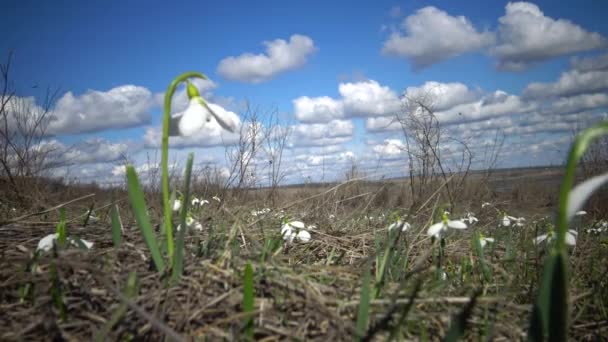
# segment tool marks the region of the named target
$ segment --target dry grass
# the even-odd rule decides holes
[[[521,340],[525,332],[541,269],[544,249],[533,247],[531,239],[542,231],[542,218],[554,209],[542,193],[525,193],[526,186],[518,185],[519,193],[493,191],[486,186],[461,201],[453,216],[469,210],[475,211],[480,222],[472,228],[449,236],[446,241],[444,269],[449,277],[444,281],[437,279],[433,254],[437,246],[425,235],[437,198],[413,211],[400,183],[376,185],[352,182],[333,188],[287,188],[276,202],[280,204],[264,217],[252,217],[249,211],[265,207],[266,196],[262,191],[248,193],[237,199],[226,198],[222,205],[213,202],[195,215],[204,225],[204,232],[191,232],[188,237],[184,276],[176,287],[167,287],[152,265],[146,247],[125,203],[121,212],[125,226],[122,247],[113,248],[107,208],[98,210],[100,222],[83,227],[81,214],[90,202],[73,203],[68,206],[68,232],[94,242],[94,248],[89,251],[70,249],[42,256],[38,272],[27,272],[26,267],[40,237],[54,232],[55,214],[0,226],[0,312],[0,340],[91,340],[119,307],[129,271],[136,271],[140,280],[140,292],[131,301],[126,314],[112,330],[107,339],[161,340],[166,336],[188,340],[241,340],[246,317],[242,309],[242,273],[246,262],[251,262],[255,271],[255,339],[268,341],[285,340],[355,341],[355,325],[362,275],[369,261],[383,250],[391,213],[408,214],[412,229],[402,234],[395,248],[396,254],[380,297],[371,301],[371,323],[380,321],[392,306],[404,306],[417,281],[423,285],[400,333],[407,339],[438,339],[445,334],[451,317],[462,309],[475,290],[482,289],[466,337],[475,341],[485,336],[497,341]],[[572,313],[571,338],[575,340],[596,340],[608,334],[608,273],[606,237],[580,233],[576,246],[571,252]],[[292,218],[316,225],[309,244],[279,245],[277,250],[264,249],[272,238],[279,238],[280,218],[275,215],[282,210]],[[471,238],[477,230],[500,241],[493,247],[486,249],[486,259],[493,274],[492,282],[485,282],[477,268],[478,259],[471,247]],[[50,296],[52,284],[48,267],[53,261],[57,266],[67,308],[67,321],[62,322]],[[481,201],[490,200],[496,209],[527,218],[529,225],[512,230],[497,227],[497,211],[489,207],[480,210]],[[33,301],[20,301],[19,289],[29,283],[35,287]],[[98,207],[110,202],[106,194],[95,198]],[[381,329],[373,339],[385,340],[389,332]]]

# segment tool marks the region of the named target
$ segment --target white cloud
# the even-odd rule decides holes
[[[307,124],[301,124],[294,126],[293,131],[294,133],[291,137],[292,146],[326,146],[340,144],[350,140],[352,137],[354,130],[354,126],[351,120],[333,120],[327,123]]]
[[[506,14],[499,18],[498,39],[497,45],[491,49],[490,53],[498,58],[498,69],[517,71],[526,69],[532,64],[544,61],[554,57],[572,53],[597,49],[606,47],[608,43],[606,39],[596,32],[589,32],[568,20],[562,19],[554,19],[545,15],[536,4],[525,2],[509,2],[506,6]]]
[[[385,159],[393,159],[402,158],[404,154],[406,147],[401,140],[397,139],[387,139],[381,144],[375,145],[372,149],[380,158]]]
[[[186,137],[178,136],[174,137],[170,137],[170,146],[174,148],[227,145],[233,144],[238,140],[241,123],[239,116],[235,113],[227,110],[216,104],[212,103],[208,103],[209,107],[220,116],[224,118],[228,121],[234,122],[237,128],[234,134],[225,130],[213,119],[202,127],[199,133],[192,136]],[[161,127],[148,127],[144,136],[144,142],[146,147],[155,148],[161,146]]]
[[[571,70],[561,74],[560,78],[556,82],[546,83],[535,82],[528,85],[523,92],[523,96],[527,98],[538,98],[551,97],[570,96],[594,92],[599,92],[608,90],[608,71],[591,71],[583,72],[576,70]]]
[[[101,138],[91,138],[70,148],[64,147],[64,152],[62,157],[66,162],[74,164],[100,163],[109,162],[113,162],[127,157],[129,153],[137,152],[139,149],[131,144],[124,142],[118,142],[114,143]]]
[[[217,71],[221,75],[227,79],[237,81],[252,83],[258,83],[269,80],[281,73],[299,68],[305,64],[310,56],[317,50],[312,39],[303,35],[296,34],[291,36],[289,42],[282,39],[278,39],[271,41],[267,41],[263,43],[266,47],[266,54],[258,54],[246,53],[236,57],[230,56],[220,61]]]
[[[583,72],[599,70],[608,70],[608,54],[605,54],[597,56],[583,58],[575,57],[571,59],[571,68],[578,71]]]
[[[378,81],[371,80],[362,82],[348,83],[341,83],[339,86],[339,92],[341,95],[345,113],[350,116],[384,116],[394,114],[400,109],[401,103],[397,94],[388,87],[379,85]]]
[[[48,134],[71,134],[100,131],[108,129],[132,127],[148,123],[151,117],[149,111],[154,104],[153,96],[147,88],[131,85],[123,85],[105,92],[90,90],[79,96],[75,96],[72,92],[68,92],[58,100],[52,115],[48,130]]]
[[[342,102],[326,96],[311,98],[306,96],[302,96],[293,100],[295,118],[302,122],[327,122],[336,119],[341,119],[344,115]]]
[[[447,110],[434,113],[441,123],[454,123],[466,121],[477,121],[499,116],[517,114],[529,112],[537,108],[536,104],[523,101],[519,96],[510,94],[500,90],[487,94],[480,99],[476,101],[455,106]]]
[[[446,12],[432,6],[428,6],[418,10],[416,13],[405,18],[402,24],[405,34],[394,32],[384,44],[382,51],[384,54],[405,57],[410,60],[414,69],[421,69],[455,56],[481,49],[490,45],[494,42],[494,33],[478,31],[465,16],[451,16]]]
[[[445,83],[429,81],[424,83],[421,87],[410,87],[406,88],[405,95],[412,98],[425,97],[430,101],[430,107],[436,111],[440,111],[448,109],[460,104],[472,102],[480,96],[479,92],[470,90],[466,85],[457,82]]]
[[[373,117],[366,119],[366,127],[367,131],[372,132],[376,132],[391,131],[400,130],[403,128],[397,119],[393,116],[388,116],[384,117]]]

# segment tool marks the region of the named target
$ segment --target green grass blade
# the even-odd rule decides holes
[[[248,262],[245,267],[243,281],[243,309],[244,313],[253,313],[254,309],[254,290],[253,269],[250,263]],[[248,315],[246,319],[244,333],[247,340],[253,340],[254,332],[254,320],[252,315]]]
[[[190,190],[190,181],[193,162],[193,153],[190,153],[188,157],[185,174],[184,199],[180,213],[180,222],[181,228],[177,235],[177,239],[175,246],[171,281],[175,285],[179,280],[183,271],[183,264],[184,254],[183,252],[185,235],[188,229],[186,222],[186,218],[188,209]]]
[[[84,220],[83,222],[83,226],[86,227],[93,212],[94,206],[95,205],[94,202],[92,202],[88,210]]]
[[[447,333],[443,340],[445,342],[454,342],[460,340],[464,335],[466,331],[468,324],[468,320],[472,315],[475,304],[478,297],[481,293],[481,291],[477,291],[471,298],[468,304],[464,307],[460,313],[453,318]]]
[[[113,244],[115,248],[119,248],[121,244],[122,240],[122,235],[123,225],[120,217],[119,210],[118,206],[114,203],[111,208],[111,218],[112,234],[112,238]]]
[[[366,334],[368,328],[369,316],[369,311],[371,296],[370,290],[371,276],[370,271],[371,265],[368,264],[365,271],[362,281],[361,291],[356,324],[356,328],[357,340],[362,339]]]
[[[473,241],[473,245],[477,253],[479,260],[479,265],[485,281],[490,283],[491,279],[491,276],[490,271],[485,261],[483,248],[481,244],[481,236],[479,232],[478,231],[475,235],[474,233]]]
[[[564,252],[557,252],[549,256],[544,268],[543,277],[537,300],[532,313],[528,335],[528,339],[532,341],[543,341],[545,336],[548,336],[550,341],[564,341],[567,339],[568,321],[567,259]]]
[[[140,186],[136,172],[132,165],[127,165],[127,178],[129,198],[134,211],[136,220],[148,247],[155,265],[159,273],[163,273],[165,269],[165,264],[160,252],[150,220],[147,214],[143,191]]]
[[[56,232],[58,235],[57,241],[60,246],[65,246],[67,239],[67,227],[66,220],[65,207],[64,209],[63,207],[59,209],[60,217],[59,222],[56,227]]]
[[[107,336],[115,325],[122,319],[127,312],[128,308],[128,303],[124,300],[114,312],[111,317],[104,325],[100,331],[96,334],[94,340],[97,342],[107,341],[108,340]],[[139,285],[137,275],[135,272],[130,272],[127,282],[127,285],[124,291],[125,296],[127,299],[131,299],[137,295]]]
[[[55,262],[52,262],[50,266],[51,278],[52,285],[51,288],[51,296],[54,303],[59,312],[62,322],[67,322],[67,310],[64,299],[63,291],[57,270]]]

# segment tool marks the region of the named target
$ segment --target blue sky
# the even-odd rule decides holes
[[[368,171],[382,165],[389,175],[404,171],[403,134],[396,126],[386,125],[398,110],[395,102],[400,94],[432,93],[436,96],[437,116],[448,137],[461,139],[478,148],[477,163],[483,166],[481,148],[498,129],[506,135],[503,166],[558,163],[563,156],[573,127],[605,118],[608,96],[606,54],[608,31],[608,3],[600,1],[479,2],[475,1],[377,1],[359,5],[349,1],[182,2],[178,5],[157,1],[7,1],[0,3],[0,30],[5,33],[0,43],[2,61],[13,50],[12,78],[19,99],[31,97],[40,105],[47,86],[60,89],[58,102],[52,114],[57,117],[45,142],[70,150],[80,167],[69,169],[73,177],[115,180],[120,178],[118,154],[128,154],[133,163],[144,166],[155,145],[151,140],[158,131],[161,114],[159,100],[171,79],[185,70],[203,71],[214,83],[199,84],[206,98],[244,120],[244,100],[261,109],[262,118],[273,107],[280,113],[281,125],[291,130],[289,150],[285,152],[285,171],[290,182],[318,176],[320,166],[332,165],[334,179],[353,163]],[[226,167],[225,148],[236,140],[213,126],[195,139],[178,141],[171,152],[177,160],[192,150],[200,160],[211,161],[219,168]],[[257,174],[265,174],[261,161],[268,159],[262,150],[255,158]],[[445,141],[446,155],[457,154],[456,147]],[[175,112],[185,109],[186,102],[176,101]]]

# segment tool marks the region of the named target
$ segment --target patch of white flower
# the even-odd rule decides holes
[[[443,215],[441,221],[430,226],[427,232],[428,235],[433,237],[438,238],[442,236],[448,232],[448,229],[455,229],[459,230],[466,229],[467,225],[463,221],[457,220],[449,220],[448,218],[449,212],[445,211]]]
[[[282,239],[288,243],[291,243],[295,241],[300,241],[298,242],[306,243],[311,240],[311,234],[304,228],[306,227],[304,223],[300,221],[288,221],[282,225],[281,230]]]
[[[46,252],[50,251],[53,247],[59,237],[59,233],[54,233],[46,236],[42,238],[39,242],[37,246],[37,251]],[[80,246],[78,242],[79,240],[87,249],[91,249],[93,247],[93,243],[83,239],[75,239],[67,236],[66,240],[72,245],[76,247]]]

